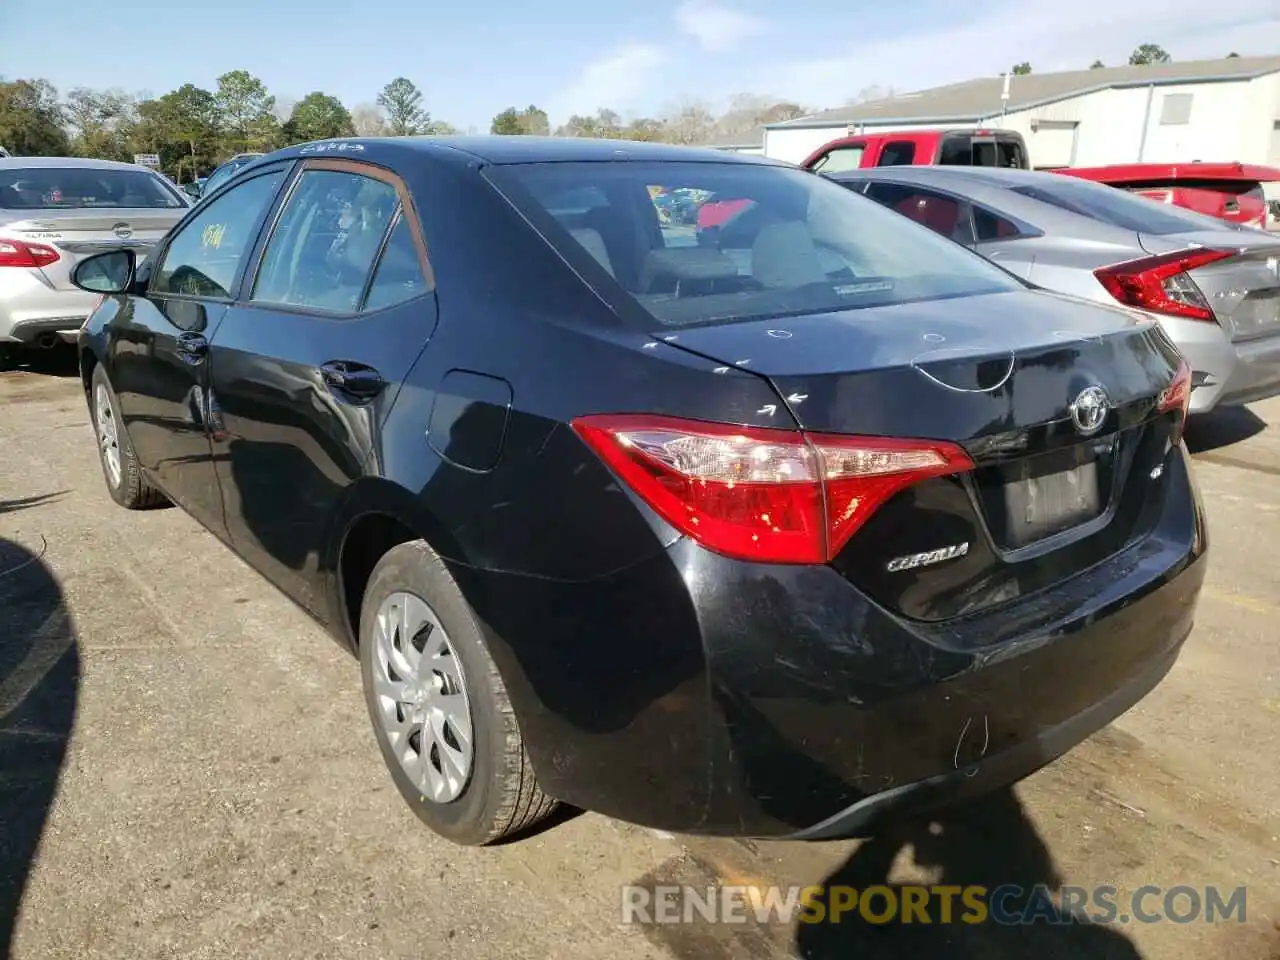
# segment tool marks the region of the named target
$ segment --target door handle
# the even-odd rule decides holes
[[[321,365],[320,370],[322,378],[326,385],[361,400],[369,400],[379,394],[385,385],[385,381],[375,369],[367,366],[349,361],[331,361]]]
[[[208,350],[209,345],[207,339],[198,333],[183,333],[177,337],[177,351],[193,361],[204,357]]]

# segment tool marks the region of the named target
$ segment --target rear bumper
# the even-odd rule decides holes
[[[0,279],[0,342],[37,343],[44,335],[68,332],[74,337],[74,333],[83,323],[100,299],[98,295],[78,290],[54,290],[31,271],[24,269],[8,269]]]
[[[1222,328],[1215,324],[1189,320],[1171,320],[1164,318],[1160,321],[1192,368],[1194,381],[1198,384],[1192,392],[1191,409],[1192,414],[1205,413],[1220,405],[1240,405],[1280,394],[1280,334],[1236,343],[1232,343]]]
[[[771,566],[728,560],[683,539],[651,560],[588,583],[562,583],[452,567],[486,628],[540,780],[550,793],[572,804],[645,825],[690,833],[813,838],[853,835],[870,830],[881,820],[1007,784],[1031,773],[1112,720],[1143,696],[1169,670],[1190,630],[1204,574],[1207,540],[1185,452],[1179,450],[1167,472],[1167,511],[1154,532],[1106,561],[1053,587],[969,617],[930,624],[902,619],[871,601],[831,567]]]

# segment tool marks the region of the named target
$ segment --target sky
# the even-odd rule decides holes
[[[292,102],[317,89],[338,96],[350,107],[371,102],[390,79],[405,75],[421,89],[432,118],[486,133],[492,116],[508,106],[539,105],[557,122],[607,106],[625,116],[656,115],[692,102],[719,109],[735,92],[767,95],[816,109],[839,106],[872,87],[907,92],[999,73],[1025,60],[1038,72],[1086,68],[1096,59],[1117,66],[1142,42],[1158,42],[1177,60],[1280,54],[1280,0],[808,0],[650,0],[642,4],[571,0],[452,2],[433,0],[227,0],[183,6],[182,0],[59,0],[53,20],[47,5],[0,0],[0,75],[8,79],[43,77],[63,91],[78,85],[160,95],[188,81],[215,90],[217,75],[240,68],[257,75],[278,98]]]

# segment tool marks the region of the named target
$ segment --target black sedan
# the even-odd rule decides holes
[[[1171,668],[1189,631],[1206,564],[1203,520],[1182,438],[1190,375],[1161,329],[1126,312],[1034,290],[966,249],[819,176],[760,159],[651,144],[498,137],[324,141],[263,157],[192,210],[142,265],[124,250],[84,260],[76,282],[105,296],[79,336],[81,369],[110,496],[128,509],[175,502],[318,620],[358,657],[376,740],[399,791],[427,825],[459,843],[489,843],[543,819],[559,801],[670,831],[806,838],[864,835],[886,819],[1017,781],[1135,704]],[[707,239],[662,224],[652,198],[676,189],[738,205],[733,229]]]

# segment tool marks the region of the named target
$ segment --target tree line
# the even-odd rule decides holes
[[[261,80],[246,70],[232,70],[218,77],[212,91],[189,83],[160,96],[76,87],[62,95],[45,79],[0,80],[0,145],[19,156],[79,156],[128,161],[138,154],[157,154],[162,171],[182,183],[207,174],[221,162],[238,153],[263,152],[311,140],[345,136],[396,136],[459,133],[455,126],[433,118],[423,102],[423,92],[410,80],[401,76],[388,83],[371,103],[349,108],[335,96],[316,90],[295,101],[275,98]],[[607,108],[589,116],[574,116],[553,131],[546,112],[536,106],[507,108],[492,119],[490,134],[586,136],[695,143],[748,131],[761,123],[798,117],[807,112],[799,105],[746,94],[735,97],[726,113],[716,115],[703,106],[686,105],[660,118],[624,118]]]

